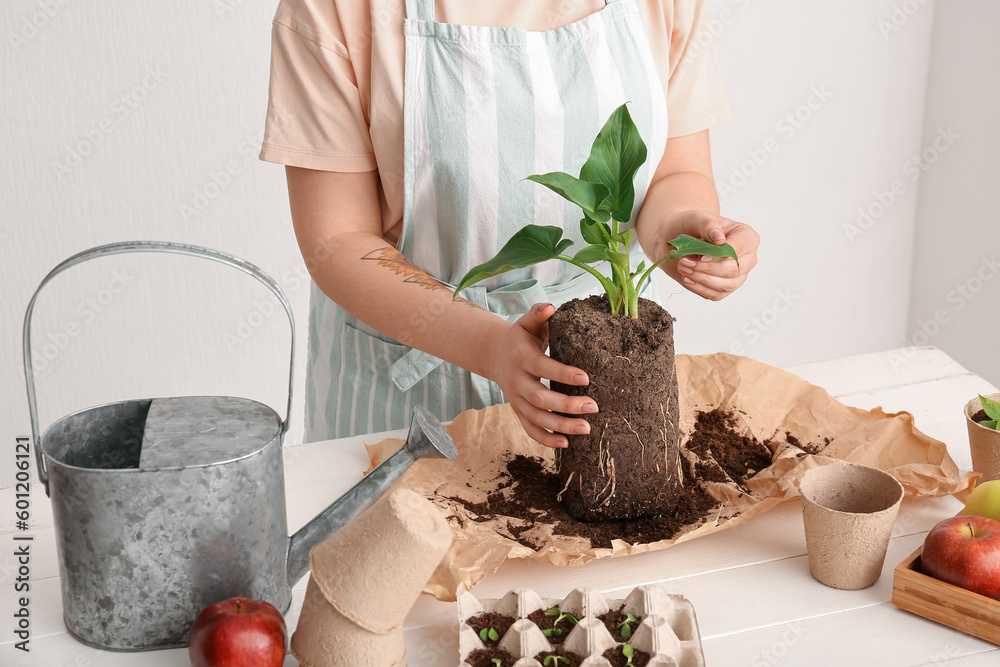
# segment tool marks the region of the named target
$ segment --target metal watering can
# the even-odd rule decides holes
[[[192,396],[130,400],[85,409],[59,419],[39,435],[31,351],[30,320],[39,291],[57,274],[89,259],[123,253],[156,252],[196,256],[224,263],[256,278],[278,298],[288,316],[292,332],[290,367],[294,361],[294,322],[290,305],[278,285],[254,264],[218,251],[191,245],[142,241],[107,244],[78,253],[59,264],[44,278],[29,303],[24,322],[23,349],[29,407],[39,477],[51,498],[60,564],[64,622],[70,633],[86,644],[114,651],[136,651],[185,646],[192,622],[203,607],[234,595],[266,600],[284,612],[291,602],[291,588],[309,569],[308,551],[374,503],[419,457],[458,458],[451,436],[431,414],[418,405],[404,446],[291,537],[287,536],[281,445],[291,411],[291,369],[285,420],[269,407],[250,399],[221,396]]]

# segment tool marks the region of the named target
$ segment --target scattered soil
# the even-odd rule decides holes
[[[972,420],[978,423],[978,422],[991,419],[990,418],[985,411],[986,410],[980,409],[977,413],[973,415]]]
[[[485,628],[494,628],[497,632],[499,636],[497,642],[484,642],[488,646],[498,642],[515,622],[514,618],[491,611],[466,619],[466,623],[478,634]]]
[[[822,443],[802,443],[794,436],[789,432],[786,431],[786,441],[791,445],[799,448],[806,452],[806,453],[814,455],[820,453],[831,441],[829,437],[824,437]]]
[[[593,548],[611,548],[613,539],[645,544],[673,538],[682,528],[702,523],[719,506],[719,502],[705,491],[703,482],[735,482],[746,490],[746,481],[771,464],[771,450],[767,445],[736,431],[738,416],[730,411],[715,409],[697,414],[695,431],[685,447],[687,464],[682,466],[684,491],[678,496],[672,510],[660,514],[627,520],[608,520],[584,522],[573,519],[559,499],[563,489],[558,474],[551,465],[539,458],[517,455],[508,461],[498,476],[499,489],[488,493],[485,502],[475,503],[455,497],[449,499],[475,515],[472,520],[481,522],[504,519],[507,537],[534,550],[542,548],[527,532],[538,523],[551,525],[556,535],[589,539]],[[829,442],[828,437],[821,443],[803,445],[786,433],[787,441],[812,454],[821,451]]]
[[[569,619],[565,618],[555,627],[554,623],[557,617],[546,615],[544,610],[537,610],[529,614],[527,618],[543,631],[551,629],[561,629],[562,633],[551,636],[547,636],[548,641],[555,646],[561,645],[575,626]]]
[[[598,617],[603,623],[616,641],[623,642],[628,642],[630,638],[622,636],[622,628],[618,626],[627,619],[623,604],[619,609],[610,611]],[[633,633],[637,629],[643,618],[642,616],[637,616],[635,621],[629,624]]]
[[[625,667],[629,661],[622,653],[622,644],[614,647],[607,649],[602,656],[609,661],[613,667]],[[645,667],[651,658],[649,654],[640,650],[634,649],[632,664],[635,667]]]
[[[736,417],[734,413],[717,409],[710,412],[699,413],[696,419],[695,429],[686,446],[688,450],[697,454],[704,462],[696,465],[697,476],[704,480],[724,482],[732,480],[745,488],[745,480],[770,465],[772,453],[768,447],[751,437],[739,434],[736,430]]]
[[[559,646],[550,651],[544,651],[533,657],[545,667],[554,667],[552,660],[546,665],[544,661],[546,657],[556,655],[564,657],[569,659],[569,663],[562,661],[558,661],[558,667],[579,667],[585,658],[571,651],[564,651]]]
[[[550,353],[554,360],[586,371],[591,384],[581,387],[552,382],[552,389],[572,396],[587,395],[600,406],[600,413],[579,415],[591,425],[590,434],[568,436],[570,447],[557,451],[557,464],[568,513],[577,520],[628,519],[671,512],[680,493],[679,422],[678,388],[674,361],[673,318],[657,303],[640,298],[637,320],[622,314],[613,315],[606,295],[571,300],[559,307],[549,322]]]
[[[470,653],[466,660],[467,663],[473,667],[496,667],[492,660],[495,658],[502,660],[502,667],[512,667],[517,660],[517,658],[507,651],[494,647],[484,649],[478,649]]]

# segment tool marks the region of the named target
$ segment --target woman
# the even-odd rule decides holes
[[[453,287],[469,268],[490,258],[516,230],[529,223],[559,225],[579,244],[579,212],[524,176],[553,171],[578,172],[600,127],[614,108],[626,101],[651,156],[637,175],[633,220],[643,253],[653,259],[668,253],[667,241],[682,233],[734,246],[741,260],[696,258],[664,262],[663,270],[688,290],[716,301],[739,287],[755,264],[758,236],[749,226],[721,217],[712,174],[707,128],[729,117],[713,50],[697,32],[707,20],[705,2],[692,0],[282,0],[274,21],[269,104],[261,159],[285,164],[293,226],[314,285],[311,303],[306,437],[308,441],[404,427],[417,402],[447,420],[464,410],[508,400],[530,437],[549,447],[566,447],[566,434],[588,432],[587,421],[570,416],[599,410],[593,400],[548,390],[541,379],[586,386],[587,374],[546,357],[547,321],[560,303],[595,291],[597,281],[571,266],[558,261],[498,276],[452,300]]]

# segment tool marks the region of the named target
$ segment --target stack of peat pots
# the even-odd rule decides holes
[[[452,538],[451,530],[441,513],[424,497],[410,490],[397,488],[342,529],[310,551],[311,573],[300,618],[291,642],[291,651],[303,667],[395,667],[404,665],[405,647],[402,628],[405,617],[450,546]]]

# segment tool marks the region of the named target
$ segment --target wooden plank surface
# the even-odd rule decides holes
[[[960,506],[953,498],[903,502],[881,579],[865,591],[836,591],[814,581],[808,572],[798,501],[789,502],[738,527],[659,552],[596,561],[580,567],[559,568],[527,560],[509,561],[475,588],[480,597],[495,597],[514,587],[532,587],[546,596],[560,597],[579,585],[617,594],[641,583],[657,582],[690,598],[696,607],[708,665],[842,664],[865,665],[960,665],[964,667],[1000,663],[997,647],[890,606],[891,569],[922,542],[923,534],[940,519],[955,513]],[[825,388],[849,405],[909,411],[922,431],[945,442],[962,470],[971,465],[961,408],[974,393],[996,390],[934,348],[910,348],[794,367],[789,370]],[[33,485],[31,533],[35,538],[32,565],[32,654],[13,650],[10,633],[0,634],[0,663],[6,666],[135,665],[136,655],[99,652],[79,644],[63,630],[51,512],[40,485]],[[285,446],[287,514],[292,531],[306,521],[360,477],[368,462],[361,443],[381,441],[385,433],[338,441]],[[417,603],[406,620],[409,667],[448,667],[457,663],[456,606],[424,596]],[[9,619],[15,602],[13,558],[0,555],[0,614]],[[12,489],[0,491],[0,538],[10,545],[14,526]],[[188,664],[185,650],[142,653],[141,663],[152,667]],[[304,591],[305,578],[296,587],[287,621],[294,628]],[[286,667],[299,664],[289,656]]]

